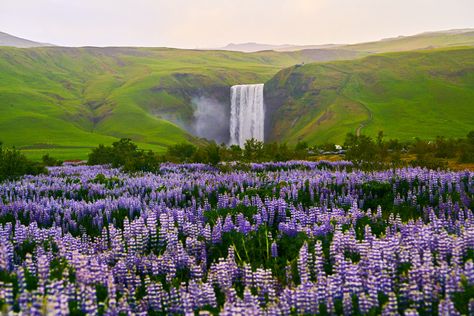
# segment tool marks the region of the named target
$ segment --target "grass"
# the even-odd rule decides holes
[[[276,52],[268,51],[253,53],[169,49],[165,48],[77,48],[47,47],[27,49],[0,47],[0,141],[23,150],[28,156],[35,159],[48,152],[60,159],[84,159],[92,147],[101,143],[110,144],[122,137],[130,137],[143,148],[163,152],[169,144],[197,141],[182,127],[191,125],[194,109],[192,98],[196,96],[209,96],[217,99],[227,107],[230,86],[234,84],[266,82],[266,91],[285,90],[285,95],[274,118],[273,139],[295,143],[301,139],[311,143],[342,142],[346,133],[358,131],[374,136],[381,129],[389,137],[408,139],[413,137],[432,138],[438,135],[451,136],[463,136],[473,127],[474,107],[474,50],[470,48],[457,48],[374,55],[360,59],[325,62],[281,69],[303,62],[349,59],[368,54],[364,49],[344,46],[341,50],[308,50],[296,52]],[[417,36],[416,42],[431,41],[441,46],[463,42],[468,37],[459,34],[449,37]],[[381,41],[376,45],[389,45],[416,40],[410,37],[391,41]]]
[[[176,122],[188,125],[193,116],[192,95],[211,94],[220,89],[227,92],[230,85],[245,82],[260,82],[268,80],[280,69],[301,61],[309,61],[315,58],[299,52],[284,53],[266,52],[250,54],[232,52],[185,50],[158,48],[47,48],[21,49],[2,47],[0,53],[0,139],[8,146],[14,146],[23,150],[29,157],[36,158],[47,152],[61,159],[83,159],[91,148],[101,143],[109,144],[121,137],[129,137],[148,148],[161,152],[168,145],[180,142],[193,141],[193,137],[180,127],[166,119],[171,118]]]
[[[427,49],[460,46],[474,46],[474,29],[471,29],[464,32],[454,32],[450,33],[444,32],[434,32],[418,34],[413,36],[403,36],[379,41],[342,46],[340,49],[369,53],[377,53],[394,52]]]
[[[274,117],[274,136],[292,143],[303,140],[313,143],[331,142],[342,143],[346,134],[350,132],[354,133],[358,130],[363,134],[374,136],[382,129],[388,138],[408,140],[418,137],[431,140],[437,136],[456,137],[465,136],[474,126],[474,48],[451,48],[425,51],[380,54],[350,61],[339,61],[321,64],[311,64],[284,70],[267,83],[269,91],[280,88],[289,92],[286,98],[280,102],[280,106]],[[305,87],[302,91],[295,90],[294,86]]]

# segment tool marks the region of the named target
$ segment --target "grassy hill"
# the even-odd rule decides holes
[[[109,144],[121,137],[130,137],[143,148],[163,152],[168,145],[180,142],[199,142],[192,134],[195,106],[192,101],[197,97],[211,97],[227,108],[229,100],[229,87],[234,84],[266,82],[266,102],[269,108],[266,131],[268,138],[295,142],[302,139],[312,142],[341,141],[347,131],[375,134],[382,128],[388,136],[406,139],[415,136],[431,138],[437,135],[462,136],[474,125],[472,86],[474,86],[473,48],[457,48],[377,55],[355,60],[372,52],[423,46],[427,43],[445,45],[467,42],[471,33],[457,31],[440,40],[439,34],[426,42],[416,40],[417,45],[407,43],[415,40],[410,37],[343,47],[285,52],[264,51],[255,53],[171,49],[163,48],[80,48],[42,47],[25,49],[0,46],[0,140],[8,146],[16,146],[33,158],[39,158],[45,153],[64,159],[85,159],[89,150],[100,143]],[[294,66],[303,62],[308,63],[316,61],[320,63]]]
[[[250,43],[230,44],[220,49],[225,50],[251,52],[264,50],[287,51],[314,50],[338,50],[359,52],[364,55],[378,53],[404,51],[425,49],[442,48],[458,46],[474,46],[474,29],[455,29],[451,30],[429,32],[408,36],[402,36],[370,42],[351,44],[304,45],[274,45],[255,43]]]
[[[347,132],[358,132],[374,136],[382,129],[388,138],[411,139],[415,136],[428,139],[441,135],[454,137],[463,136],[470,130],[474,129],[474,48],[451,48],[375,55],[356,60],[309,64],[302,66],[291,67],[280,72],[266,84],[265,96],[268,109],[268,135],[270,139],[277,139],[294,143],[302,139],[311,143],[331,142],[342,143]]]
[[[250,54],[233,52],[186,50],[159,48],[70,48],[52,47],[24,49],[1,47],[0,52],[0,140],[10,146],[16,146],[32,157],[37,158],[46,152],[64,159],[85,158],[91,147],[101,143],[110,143],[121,137],[129,137],[145,148],[163,151],[167,145],[184,141],[194,141],[193,137],[181,127],[189,125],[193,117],[193,106],[191,99],[195,96],[208,95],[228,101],[229,86],[238,83],[249,83],[266,81],[282,68],[304,61],[348,58],[357,55],[352,52],[329,52],[309,51],[285,53],[265,52]]]
[[[433,32],[428,32],[410,36],[402,36],[394,38],[390,38],[373,42],[361,43],[350,45],[344,45],[337,47],[340,49],[355,51],[370,54],[376,53],[395,52],[426,49],[441,48],[445,48],[457,46],[474,46],[474,29],[462,29],[458,30],[454,30]]]

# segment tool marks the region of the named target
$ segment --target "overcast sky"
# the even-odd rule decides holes
[[[313,44],[362,42],[401,35],[410,35],[426,31],[474,27],[474,0],[167,0],[0,0],[0,31],[37,41],[67,46],[164,46],[190,48],[222,47],[228,43],[254,42],[274,44]]]

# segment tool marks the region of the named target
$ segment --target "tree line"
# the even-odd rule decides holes
[[[402,142],[396,139],[386,140],[382,131],[375,138],[365,135],[347,134],[342,150],[335,145],[330,143],[310,146],[305,142],[298,142],[294,147],[284,143],[266,143],[253,139],[247,140],[243,148],[236,145],[217,144],[213,142],[205,142],[205,145],[197,146],[190,143],[181,143],[169,146],[164,154],[159,154],[153,151],[140,149],[132,140],[123,138],[109,146],[100,145],[92,150],[87,161],[88,165],[109,164],[113,167],[120,167],[127,172],[155,172],[159,170],[160,164],[164,162],[185,163],[204,163],[217,166],[221,162],[231,161],[248,162],[258,162],[319,159],[324,154],[337,154],[343,159],[353,162],[356,167],[363,169],[382,169],[409,166],[419,166],[434,169],[444,169],[448,167],[447,160],[452,160],[462,163],[474,163],[474,131],[470,131],[464,138],[452,138],[438,137],[434,140],[422,140],[417,138],[412,141]],[[0,181],[14,179],[26,174],[37,174],[47,172],[46,166],[62,165],[62,161],[45,154],[40,162],[32,161],[15,148],[7,148],[0,143]]]
[[[438,137],[434,140],[424,140],[417,138],[412,141],[406,142],[401,142],[396,139],[384,140],[383,132],[380,131],[376,139],[363,135],[357,136],[353,134],[348,134],[343,147],[346,148],[345,159],[351,161],[360,167],[364,168],[415,166],[426,167],[432,169],[447,169],[449,159],[461,163],[474,163],[474,131],[470,131],[465,138],[454,138]]]
[[[110,164],[114,167],[122,166],[125,171],[157,171],[161,162],[188,163],[204,163],[217,166],[220,162],[232,161],[247,162],[258,162],[318,159],[323,154],[327,153],[340,155],[342,159],[351,161],[360,169],[382,169],[407,166],[419,166],[434,169],[444,169],[448,167],[446,159],[453,159],[461,163],[474,163],[474,131],[470,131],[465,138],[451,138],[439,137],[434,140],[425,140],[417,139],[407,142],[402,142],[396,139],[386,140],[382,131],[374,139],[366,135],[347,134],[342,150],[338,149],[335,144],[326,144],[310,146],[305,142],[298,142],[294,147],[284,143],[266,143],[253,139],[247,140],[242,148],[236,145],[217,144],[209,141],[206,145],[198,146],[188,143],[181,143],[169,146],[165,154],[157,154],[151,151],[140,150],[130,139],[123,139],[108,146],[101,145],[93,150],[89,156],[88,164]]]

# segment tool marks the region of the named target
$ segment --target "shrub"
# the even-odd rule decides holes
[[[42,158],[42,164],[45,166],[61,166],[63,163],[64,162],[53,157],[49,156],[49,154],[45,154]]]
[[[470,131],[467,135],[466,139],[463,143],[461,147],[459,162],[466,163],[474,163],[474,131]]]
[[[32,161],[28,159],[19,151],[14,148],[4,148],[0,141],[0,181],[16,179],[26,174],[30,174],[34,175],[46,172],[46,169],[40,164]]]
[[[181,143],[171,146],[169,146],[166,155],[166,160],[172,161],[175,162],[189,162],[197,150],[196,146],[193,145],[188,143]]]
[[[105,164],[111,164],[113,168],[122,167],[125,172],[135,172],[137,171],[152,172],[159,170],[159,157],[151,151],[146,151],[139,149],[137,145],[133,143],[130,139],[122,139],[109,146],[99,145],[98,147],[93,149],[89,155],[88,164],[90,165]]]

